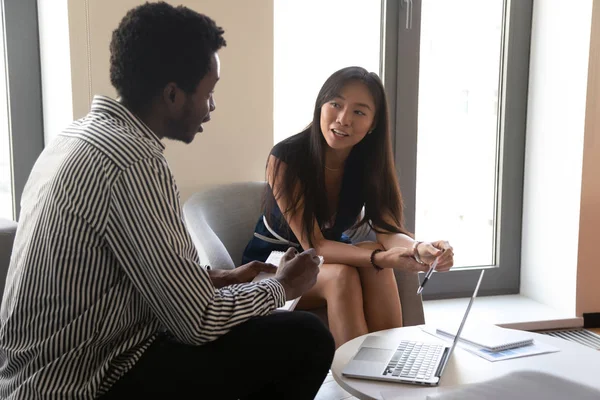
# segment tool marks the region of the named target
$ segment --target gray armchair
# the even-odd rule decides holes
[[[9,268],[14,238],[16,233],[17,225],[14,221],[4,219],[0,219],[0,299],[3,293],[8,269]]]
[[[197,248],[202,262],[221,269],[232,269],[240,265],[244,249],[253,234],[254,228],[260,214],[262,194],[265,188],[265,182],[243,182],[213,186],[196,193],[185,203],[183,208],[188,229]],[[414,274],[395,271],[402,305],[403,321],[405,326],[424,324],[424,316],[421,296],[416,294],[418,286],[418,277]],[[357,242],[365,239],[370,232],[348,232],[353,241]],[[326,313],[324,309],[314,310],[326,323]]]

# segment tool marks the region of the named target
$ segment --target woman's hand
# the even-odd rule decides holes
[[[209,271],[209,275],[213,283],[216,288],[222,288],[230,285],[251,282],[260,272],[273,273],[273,274],[277,272],[277,267],[273,265],[257,261],[253,261],[249,263],[236,268],[232,270],[224,270],[214,269]]]
[[[257,275],[262,272],[275,274],[277,271],[277,267],[273,265],[257,261],[253,261],[249,263],[228,271],[230,284],[236,284],[252,282]]]
[[[436,258],[440,257],[435,271],[442,272],[448,271],[452,267],[454,262],[453,257],[453,249],[447,241],[436,241],[430,243],[426,242],[420,243],[415,250],[422,261],[428,265],[431,265]]]
[[[428,272],[429,266],[418,263],[413,256],[414,254],[413,249],[401,247],[393,247],[389,249],[375,254],[374,261],[376,265],[382,268],[393,268],[408,272]]]

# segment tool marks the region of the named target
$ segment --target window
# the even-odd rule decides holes
[[[499,124],[498,96],[502,82],[500,78],[503,45],[502,36],[504,23],[503,12],[504,0],[465,0],[454,2],[435,0],[425,0],[422,5],[420,47],[418,108],[417,167],[416,193],[415,234],[420,238],[446,238],[458,249],[455,260],[458,266],[493,265],[495,260],[494,247],[497,222],[495,209],[496,201]]]
[[[381,5],[380,1],[349,0],[305,0],[301,1],[275,0],[274,5],[274,142],[276,143],[303,130],[312,120],[315,101],[319,90],[327,78],[333,73],[341,68],[353,65],[361,66],[370,71],[380,73]]]
[[[387,3],[388,16],[385,31],[392,43],[386,46],[386,77],[392,75],[393,85],[386,83],[395,111],[395,156],[406,206],[407,225],[421,240],[448,239],[455,249],[456,271],[437,276],[429,283],[426,298],[454,297],[471,294],[476,278],[474,268],[490,268],[482,285],[481,294],[516,294],[519,288],[521,219],[528,63],[532,1],[491,0],[483,2],[476,0],[409,0]]]
[[[0,53],[1,57],[0,62],[0,218],[17,219],[21,194],[32,167],[43,147],[42,108],[41,97],[40,66],[36,0],[25,0],[13,1],[1,0],[0,5],[1,16],[0,29]]]
[[[279,141],[303,129],[310,121],[317,92],[326,78],[337,69],[354,64],[381,73],[388,95],[396,165],[404,198],[406,226],[422,240],[448,239],[455,248],[456,268],[450,273],[437,276],[428,285],[425,298],[457,297],[471,294],[477,278],[475,269],[489,268],[480,291],[481,295],[517,293],[519,289],[522,194],[530,35],[531,31],[532,0],[457,0],[389,0],[367,2],[362,0],[326,0],[292,1],[276,0],[274,4],[275,67],[274,72],[274,142]]]

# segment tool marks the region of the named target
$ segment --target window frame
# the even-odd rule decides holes
[[[33,165],[44,148],[44,143],[41,76],[37,0],[1,0],[3,20],[6,72],[9,127],[9,148],[12,179],[13,220],[17,220],[20,210],[21,196]]]
[[[505,25],[503,35],[503,50],[501,70],[502,80],[500,99],[498,157],[497,173],[500,184],[497,190],[496,219],[497,223],[494,264],[482,266],[463,268],[437,275],[428,284],[423,296],[424,300],[446,298],[467,297],[471,295],[480,269],[489,269],[479,291],[480,295],[498,295],[519,293],[520,277],[522,210],[529,61],[533,0],[505,1]],[[394,154],[397,172],[403,196],[405,222],[408,229],[414,232],[415,226],[417,156],[420,25],[422,0],[412,0],[404,1],[386,0],[383,7],[382,50],[382,74],[389,100]],[[412,27],[407,27],[407,20],[411,21]]]

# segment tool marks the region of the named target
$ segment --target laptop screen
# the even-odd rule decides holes
[[[477,295],[485,270],[481,270],[480,276],[477,284],[474,291],[473,295],[472,295],[464,315],[460,325],[456,334],[452,345],[442,367],[440,371],[440,376],[442,375],[445,368],[459,340],[460,336],[475,298]]]

